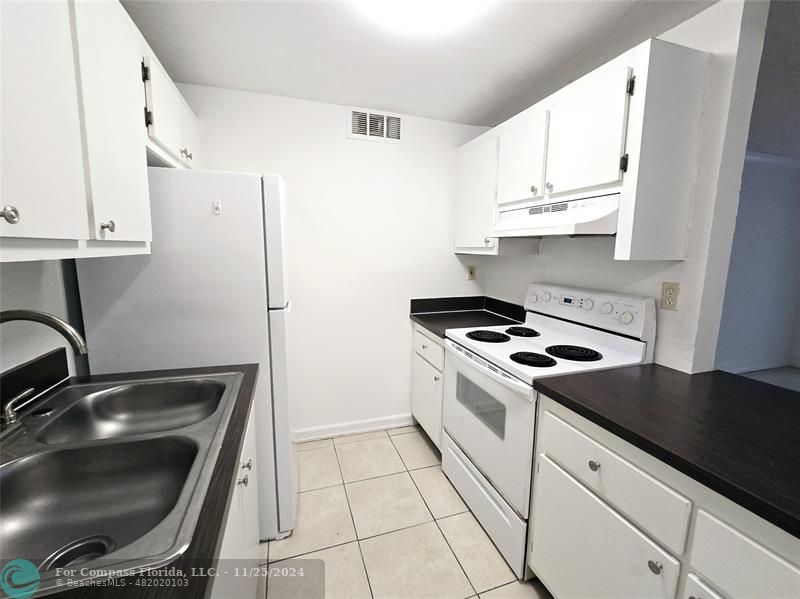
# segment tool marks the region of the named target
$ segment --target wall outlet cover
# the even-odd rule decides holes
[[[680,284],[677,282],[662,282],[661,309],[666,310],[671,310],[676,311],[678,308],[678,301],[680,290]]]
[[[467,279],[468,281],[472,281],[476,279],[476,268],[474,265],[470,265],[466,268],[468,268],[468,273]]]

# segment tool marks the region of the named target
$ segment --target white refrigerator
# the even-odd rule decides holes
[[[290,533],[294,525],[296,479],[289,419],[287,341],[291,314],[286,273],[286,186],[280,176],[157,168],[149,168],[149,177],[153,238],[151,255],[77,260],[77,272],[92,374],[115,372],[246,363],[259,363],[254,403],[257,431],[257,458],[261,539],[280,538]]]

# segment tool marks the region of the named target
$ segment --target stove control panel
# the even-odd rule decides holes
[[[525,302],[526,310],[560,318],[582,324],[635,337],[652,343],[655,335],[655,303],[653,299],[594,290],[581,289],[552,285],[535,283],[530,285]]]

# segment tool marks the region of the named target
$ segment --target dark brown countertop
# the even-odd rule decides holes
[[[188,576],[190,572],[197,572],[212,567],[219,553],[225,521],[237,471],[237,461],[243,442],[258,369],[257,364],[223,366],[78,377],[72,377],[71,383],[88,383],[149,377],[205,375],[226,372],[240,372],[244,374],[223,441],[190,545],[182,555],[164,568],[184,572],[187,576],[166,576],[160,579],[166,582],[177,579],[186,580],[186,586],[141,586],[136,584],[150,584],[155,577],[146,575],[117,579],[118,584],[109,587],[97,586],[72,589],[47,596],[68,599],[99,599],[110,597],[117,599],[198,599],[207,596],[211,588],[212,578],[207,576]]]
[[[646,365],[541,379],[534,382],[535,389],[793,535],[800,538],[800,393],[720,371],[690,375],[658,365]]]
[[[410,309],[410,319],[440,338],[444,338],[446,329],[450,328],[481,327],[518,324],[525,319],[525,311],[523,307],[496,299],[482,296],[437,298],[425,299],[412,299]]]

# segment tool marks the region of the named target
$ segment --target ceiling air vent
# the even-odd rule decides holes
[[[374,112],[367,110],[353,108],[349,111],[348,138],[376,141],[397,142],[401,141],[401,116]]]

